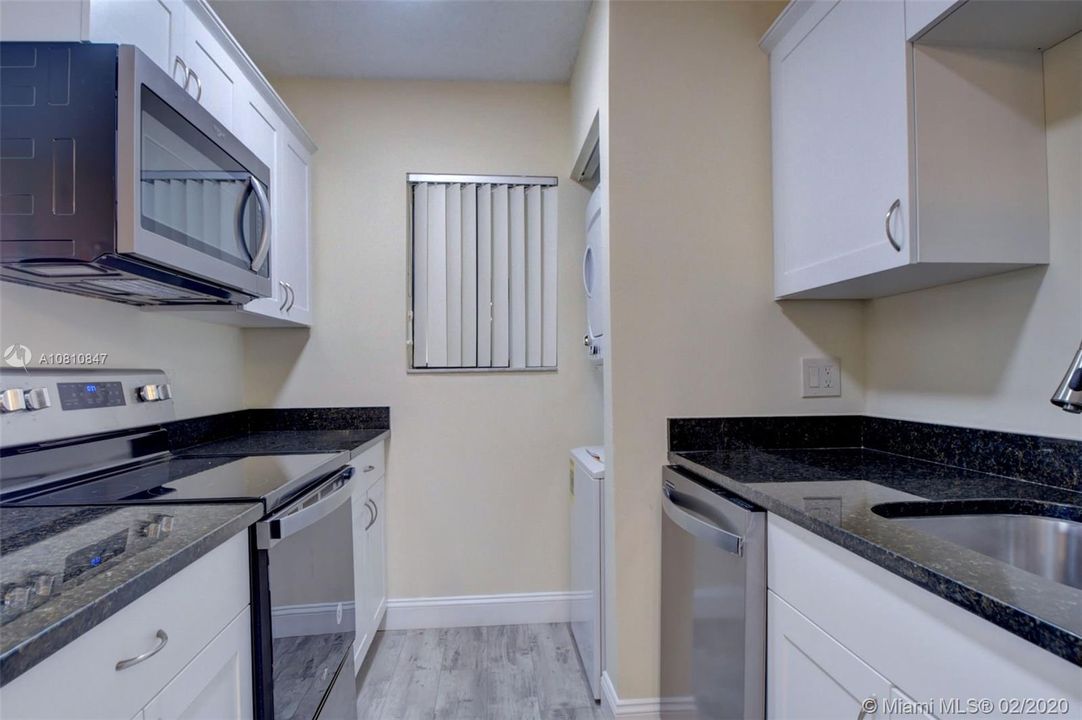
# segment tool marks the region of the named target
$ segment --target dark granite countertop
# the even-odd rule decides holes
[[[171,448],[175,455],[190,456],[322,453],[348,451],[354,457],[390,435],[390,413],[388,407],[360,407],[356,408],[314,408],[252,409],[182,420],[167,425]]]
[[[174,452],[178,457],[202,457],[274,454],[306,454],[348,451],[354,457],[389,435],[389,429],[327,430],[287,430],[275,431],[263,430],[249,432],[192,446]]]
[[[930,513],[945,510],[938,503],[950,503],[955,511],[1033,512],[1036,507],[1059,517],[1082,520],[1082,492],[975,471],[860,446],[859,438],[854,447],[757,448],[738,442],[709,443],[714,449],[700,451],[676,449],[669,454],[670,462],[811,531],[1077,665],[1082,665],[1082,591],[1032,574],[985,555],[907,527],[872,511],[881,503],[922,501]],[[676,436],[670,423],[670,439]],[[819,435],[812,442],[824,442]]]
[[[0,513],[0,573],[5,601],[0,607],[0,684],[6,683],[98,624],[258,520],[264,512],[260,503],[232,503],[228,504],[1,508]],[[48,595],[28,594],[25,610],[19,608],[15,589],[38,577],[38,587],[49,588]]]

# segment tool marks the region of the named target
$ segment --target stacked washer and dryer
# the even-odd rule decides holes
[[[570,557],[572,598],[571,603],[571,629],[594,699],[601,699],[603,631],[602,615],[603,533],[603,486],[605,471],[604,452],[601,446],[575,448],[571,451],[570,486],[572,496]],[[601,193],[599,189],[594,191],[587,206],[586,219],[586,248],[583,259],[583,280],[587,303],[587,319],[584,343],[590,360],[597,365],[603,364],[608,344],[607,332],[608,314],[606,291],[607,254],[601,221]]]

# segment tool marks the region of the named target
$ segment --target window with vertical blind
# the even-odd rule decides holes
[[[536,370],[557,368],[557,179],[549,177],[426,175],[412,174],[407,177],[410,209],[410,247],[411,267],[409,309],[410,331],[409,364],[417,370]]]

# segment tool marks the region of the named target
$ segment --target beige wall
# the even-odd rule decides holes
[[[580,345],[585,314],[579,262],[584,248],[585,190],[567,180],[570,102],[568,86],[464,83],[352,81],[287,79],[276,86],[322,149],[313,160],[314,314],[311,332],[253,330],[246,333],[247,402],[252,406],[391,405],[393,426],[388,471],[389,592],[392,598],[565,590],[568,586],[568,449],[601,441],[600,376],[586,361]],[[405,339],[407,256],[406,172],[560,175],[559,371],[554,373],[455,375],[407,375]]]
[[[615,491],[615,575],[617,658],[609,661],[619,697],[657,697],[660,508],[659,473],[666,456],[666,418],[670,416],[860,412],[863,408],[862,306],[852,302],[774,303],[772,292],[769,63],[756,43],[782,5],[775,3],[619,2],[610,6],[609,126],[611,295],[612,299],[612,444],[609,474]],[[824,354],[841,358],[843,397],[826,399],[800,398],[800,357]]]
[[[19,342],[33,350],[35,366],[41,354],[47,352],[108,352],[106,368],[159,368],[165,370],[173,381],[177,417],[186,417],[234,410],[243,407],[243,387],[241,331],[235,328],[172,316],[167,312],[152,312],[116,303],[6,283],[0,284],[0,348]]]
[[[1072,438],[1082,438],[1082,419],[1057,410],[1048,402],[1082,336],[1082,107],[1082,33],[1044,52],[1050,206],[1051,264],[1045,268],[1030,269],[873,301],[868,305],[866,335],[867,359],[867,412],[874,415]]]

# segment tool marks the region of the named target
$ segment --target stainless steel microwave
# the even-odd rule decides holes
[[[134,46],[79,43],[34,43],[0,42],[0,186],[0,277],[6,280],[139,305],[188,304],[238,304],[270,294],[271,193],[269,168],[165,72]]]

